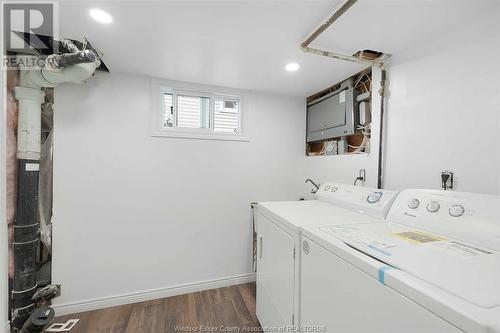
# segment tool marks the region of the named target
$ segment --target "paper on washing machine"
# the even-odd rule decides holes
[[[390,238],[376,233],[358,230],[355,226],[335,226],[333,227],[325,227],[320,229],[329,234],[341,239],[357,243],[361,245],[372,249],[381,251],[384,255],[389,255],[388,253],[382,250],[396,246],[396,243],[391,242]]]
[[[440,237],[419,231],[409,230],[407,231],[406,231],[394,233],[392,235],[414,244],[420,244],[424,243],[442,241],[447,240],[444,238]]]

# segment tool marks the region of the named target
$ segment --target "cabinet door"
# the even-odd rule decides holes
[[[292,236],[265,217],[259,213],[258,219],[257,284],[257,315],[262,326],[265,327],[280,327],[284,325],[294,325],[294,317],[294,239]]]

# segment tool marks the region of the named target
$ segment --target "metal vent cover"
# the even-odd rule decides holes
[[[302,244],[302,247],[304,254],[308,255],[310,252],[310,246],[308,241],[304,240]]]

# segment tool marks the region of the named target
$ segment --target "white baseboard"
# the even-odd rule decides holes
[[[52,306],[55,310],[57,316],[65,315],[89,311],[116,306],[121,305],[134,303],[174,296],[189,293],[241,284],[255,281],[255,273],[250,273],[231,277],[223,278],[200,282],[175,286],[120,295],[115,296],[64,304],[56,304]]]
[[[10,326],[10,322],[5,322],[7,323],[4,323],[2,332],[5,333],[10,333],[11,331]]]

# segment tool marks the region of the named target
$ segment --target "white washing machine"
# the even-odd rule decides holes
[[[292,327],[297,325],[299,317],[300,230],[301,226],[314,226],[344,224],[348,221],[353,224],[381,222],[386,215],[391,204],[398,192],[380,190],[341,184],[326,183],[322,185],[316,194],[316,200],[279,202],[261,202],[256,206],[257,226],[257,315],[260,322],[265,331],[274,331],[278,328],[287,326]]]
[[[307,226],[302,229],[302,249],[300,299],[301,326],[325,326],[329,332],[500,332],[500,218],[497,212],[500,202],[500,197],[459,192],[423,190],[405,190],[400,193],[389,211],[386,223],[355,225]]]

